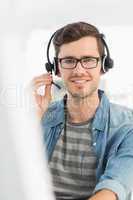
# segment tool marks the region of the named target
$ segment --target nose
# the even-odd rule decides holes
[[[77,73],[81,73],[85,71],[85,70],[82,65],[80,61],[78,61],[76,67],[75,66],[74,71],[79,72]]]

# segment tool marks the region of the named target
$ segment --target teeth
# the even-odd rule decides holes
[[[76,80],[73,82],[78,83],[83,83],[87,81],[85,80]]]

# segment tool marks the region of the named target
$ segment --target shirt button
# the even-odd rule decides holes
[[[96,142],[92,144],[94,145],[92,146],[96,146]]]

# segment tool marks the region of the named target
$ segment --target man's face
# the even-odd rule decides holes
[[[101,63],[100,60],[97,64],[97,67],[91,69],[87,69],[83,68],[80,62],[77,63],[77,66],[73,69],[64,69],[62,68],[60,63],[59,62],[59,67],[60,75],[70,95],[71,93],[72,97],[75,97],[84,98],[92,95],[97,94],[98,85],[99,85],[101,67]],[[61,46],[58,58],[62,58],[71,57],[79,59],[83,57],[100,57],[98,49],[97,44],[96,38],[94,37],[87,36],[82,38],[78,40]]]

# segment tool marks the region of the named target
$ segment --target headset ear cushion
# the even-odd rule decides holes
[[[45,67],[47,72],[51,72],[51,74],[54,69],[54,64],[46,63],[45,62]]]
[[[113,68],[113,61],[110,57],[106,57],[104,65],[105,65],[105,67],[106,71],[107,71],[112,68]]]
[[[114,64],[114,63],[113,59],[109,58],[108,59],[108,66],[109,70],[111,68],[113,68]]]
[[[58,61],[58,60],[55,56],[54,58],[54,69],[55,75],[58,75],[59,74]]]
[[[105,73],[106,72],[111,68],[113,68],[114,62],[111,58],[105,55],[104,57],[103,55],[102,64],[102,71]]]

